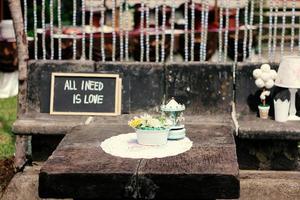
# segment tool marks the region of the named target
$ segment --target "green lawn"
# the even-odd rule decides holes
[[[4,158],[11,157],[14,153],[15,149],[14,145],[15,139],[13,134],[11,130],[11,127],[16,118],[17,106],[17,100],[16,96],[11,98],[4,99],[0,99],[0,160]]]

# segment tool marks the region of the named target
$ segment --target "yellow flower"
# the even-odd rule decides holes
[[[130,127],[135,128],[142,124],[143,120],[139,118],[136,118],[128,122],[128,124]]]

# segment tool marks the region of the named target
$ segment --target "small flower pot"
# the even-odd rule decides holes
[[[136,129],[137,138],[137,142],[142,145],[163,145],[167,143],[168,136],[169,134],[169,130],[165,129],[161,130],[150,130]]]
[[[260,118],[264,119],[268,119],[269,109],[270,111],[270,106],[268,105],[262,106],[264,105],[260,105],[258,106],[259,110],[259,114]]]

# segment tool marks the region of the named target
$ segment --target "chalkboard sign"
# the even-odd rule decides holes
[[[121,79],[118,74],[99,74],[77,73],[52,73],[51,84],[50,114],[65,115],[110,115],[112,116],[121,114]]]

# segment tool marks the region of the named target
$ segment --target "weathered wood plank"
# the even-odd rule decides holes
[[[239,137],[245,139],[267,139],[288,140],[292,140],[299,141],[300,139],[300,123],[296,121],[290,121],[282,123],[276,121],[272,119],[263,120],[259,118],[254,115],[248,115],[242,116],[238,119],[239,123],[239,127],[238,131],[239,133]]]
[[[143,160],[139,168],[138,177],[143,177],[145,185],[149,185],[149,188],[155,188],[155,194],[157,199],[205,199],[228,198],[239,198],[239,186],[237,157],[231,128],[224,126],[208,126],[187,126],[188,131],[188,135],[194,144],[191,150],[177,156],[160,159]],[[145,193],[143,197],[149,197],[154,194],[152,193]]]
[[[217,198],[215,197],[227,198],[238,197],[239,193],[238,165],[235,150],[235,146],[231,127],[224,125],[187,125],[188,136],[194,141],[194,145],[191,150],[178,156],[161,159],[139,160],[141,159],[127,159],[112,156],[103,152],[100,147],[101,141],[107,138],[122,133],[134,131],[126,125],[94,124],[93,125],[76,127],[72,129],[71,133],[66,136],[55,151],[42,168],[40,174],[40,181],[39,192],[41,197],[56,198],[66,198],[89,199],[94,198],[113,199],[136,198],[151,198],[155,196],[158,198],[165,198],[169,193],[180,194],[173,190],[181,188],[182,194],[178,198],[184,195],[189,198],[193,198],[189,194],[196,193],[193,197],[210,198]],[[175,188],[169,188],[171,182]],[[161,188],[157,193],[157,187]],[[188,184],[183,187],[182,184]]]
[[[87,118],[87,116],[58,116],[50,115],[46,113],[42,113],[30,112],[16,120],[13,125],[12,130],[16,135],[20,135],[41,134],[64,134],[72,128],[79,125],[83,125],[85,122]]]
[[[100,147],[101,141],[116,134],[132,131],[129,127],[123,126],[89,126],[84,128],[80,127],[73,129],[73,133],[66,136],[60,144],[57,149],[44,165],[41,170],[39,181],[39,191],[40,197],[65,198],[67,197],[89,199],[93,198],[114,199],[122,199],[126,190],[126,187],[130,187],[130,184],[136,173],[136,171],[140,161],[136,159],[126,159],[112,156],[104,152]]]

